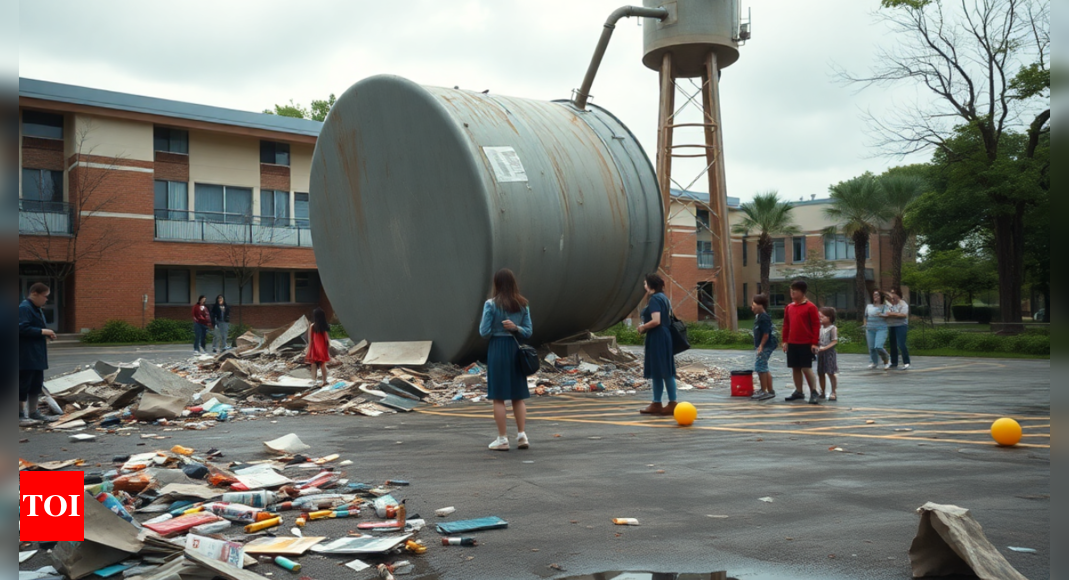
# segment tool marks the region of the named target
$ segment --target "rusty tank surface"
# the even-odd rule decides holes
[[[637,140],[617,118],[597,106],[581,111],[568,101],[550,102],[453,89],[425,87],[397,76],[380,75],[357,82],[338,99],[324,123],[313,157],[309,211],[321,281],[340,321],[354,338],[375,341],[433,341],[431,361],[466,362],[484,356],[487,342],[477,334],[483,304],[490,294],[493,272],[506,267],[515,271],[522,292],[530,301],[535,343],[553,341],[586,330],[600,331],[624,319],[641,301],[643,276],[657,269],[664,238],[663,208],[653,167]]]

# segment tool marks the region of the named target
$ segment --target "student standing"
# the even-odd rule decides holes
[[[826,395],[829,401],[837,401],[837,376],[838,372],[836,347],[838,342],[838,333],[837,328],[834,324],[836,319],[836,310],[831,307],[824,307],[819,309],[821,326],[817,357],[817,372],[821,391],[820,398],[824,399]],[[830,381],[831,387],[831,394],[827,396],[826,379]]]
[[[819,397],[816,387],[816,378],[812,370],[812,366],[818,347],[820,327],[819,314],[816,306],[807,300],[806,295],[808,287],[806,281],[798,279],[792,282],[790,286],[791,303],[786,306],[783,325],[783,349],[787,356],[787,364],[792,370],[795,392],[786,397],[786,401],[805,400],[802,382],[803,375],[810,388],[809,404],[819,404]]]
[[[56,339],[55,331],[47,328],[46,320],[42,308],[48,301],[50,290],[44,283],[34,283],[29,289],[29,295],[19,306],[19,421],[28,420],[45,421],[51,420],[39,412],[38,407],[39,398],[43,390],[44,380],[44,370],[48,369],[47,352],[47,341]]]
[[[206,337],[211,324],[211,319],[210,312],[206,305],[206,296],[200,295],[192,310],[192,314],[194,322],[194,354],[206,353]]]
[[[754,370],[758,374],[760,389],[751,397],[756,400],[767,400],[775,397],[769,365],[770,357],[778,346],[778,342],[774,334],[774,328],[770,314],[767,312],[769,301],[766,295],[761,294],[753,297],[751,304],[751,309],[755,315],[753,331],[755,350],[755,357]]]
[[[527,378],[520,369],[518,360],[519,342],[517,336],[528,339],[533,332],[528,301],[521,293],[514,273],[508,269],[501,269],[494,275],[492,297],[484,303],[479,331],[481,336],[489,339],[487,358],[487,398],[493,401],[494,418],[498,432],[497,438],[489,444],[489,449],[499,451],[509,451],[509,442],[507,435],[507,414],[506,401],[511,400],[518,432],[516,441],[518,449],[528,449],[530,444],[525,430],[526,414],[525,400],[530,397]]]
[[[909,306],[902,298],[900,293],[897,289],[893,289],[890,294],[890,302],[887,306],[887,315],[886,322],[888,330],[888,337],[890,344],[890,368],[898,368],[899,350],[902,354],[903,369],[909,369],[911,361],[907,345]]]
[[[213,353],[226,351],[228,347],[228,341],[230,310],[223,295],[219,295],[211,309],[211,323],[214,327],[213,348]]]
[[[322,308],[316,308],[313,312],[313,323],[308,330],[308,346],[306,350],[306,363],[310,365],[313,385],[318,385],[317,381],[318,371],[321,370],[323,379],[322,386],[328,386],[327,363],[331,360],[330,351],[329,324],[326,317],[325,312]]]
[[[884,348],[887,338],[888,329],[887,324],[887,309],[882,291],[876,290],[872,296],[872,303],[866,306],[865,313],[865,319],[866,337],[870,355],[871,363],[867,368],[874,369],[882,362],[885,371],[890,367],[888,353]]]
[[[652,382],[652,403],[639,413],[651,415],[673,415],[677,403],[676,372],[671,333],[668,326],[671,320],[671,304],[663,292],[665,284],[663,279],[657,274],[648,274],[643,286],[648,297],[647,307],[641,313],[642,324],[637,329],[640,334],[645,335],[644,362],[644,377]],[[661,401],[663,394],[667,390],[669,404],[663,405]]]

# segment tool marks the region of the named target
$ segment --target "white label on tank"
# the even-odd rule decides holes
[[[483,150],[494,171],[497,182],[527,182],[528,180],[526,172],[518,155],[512,147],[483,147]]]

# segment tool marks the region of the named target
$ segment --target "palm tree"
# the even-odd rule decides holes
[[[739,208],[743,215],[742,220],[732,226],[732,232],[741,235],[747,235],[752,231],[759,232],[757,245],[760,263],[761,289],[762,293],[769,293],[770,264],[774,247],[772,236],[790,236],[799,232],[799,228],[794,224],[791,215],[794,206],[786,201],[780,201],[777,192],[773,190],[763,193],[757,194],[752,201],[742,203]]]
[[[903,250],[908,240],[910,232],[904,222],[904,217],[911,204],[923,193],[926,185],[921,177],[914,175],[893,173],[879,177],[879,184],[885,196],[887,209],[891,212],[891,219],[892,223],[890,235],[891,247],[891,267],[892,287],[900,290],[902,283],[902,260]]]
[[[856,286],[856,303],[859,313],[866,302],[867,291],[865,276],[866,251],[871,235],[878,233],[880,225],[892,218],[885,197],[876,178],[870,174],[866,174],[830,188],[831,204],[825,210],[825,216],[838,224],[828,227],[824,234],[832,236],[841,233],[851,239],[854,245],[856,266],[855,282]]]

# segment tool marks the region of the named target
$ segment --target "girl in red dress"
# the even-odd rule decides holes
[[[309,327],[308,344],[306,355],[306,361],[311,367],[313,384],[317,384],[317,370],[322,369],[323,386],[328,386],[327,369],[327,364],[330,360],[330,350],[329,325],[324,311],[320,308],[316,308],[313,313],[313,324]]]

